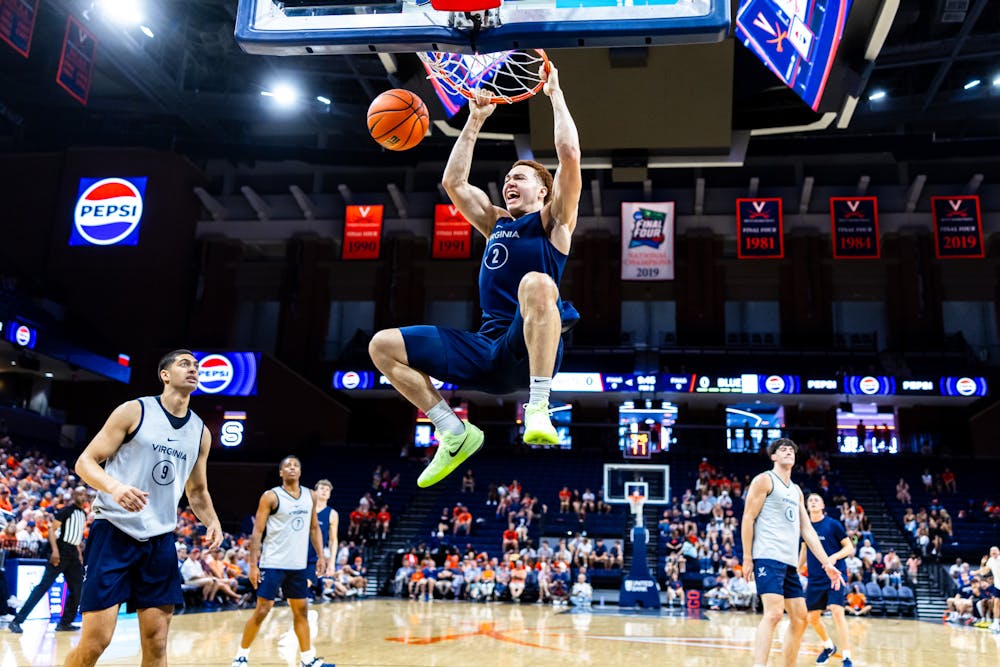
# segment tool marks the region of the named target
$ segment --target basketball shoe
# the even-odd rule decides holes
[[[525,427],[523,440],[526,444],[551,446],[558,444],[558,434],[550,419],[548,403],[526,403],[525,408],[525,415],[524,419]]]
[[[458,436],[447,432],[437,431],[436,435],[440,443],[432,461],[418,477],[417,485],[422,488],[426,488],[440,482],[482,447],[484,439],[484,434],[480,429],[464,419],[465,431]]]
[[[816,660],[816,663],[819,664],[825,663],[830,660],[831,657],[833,657],[837,650],[836,645],[832,648],[825,648],[819,655]]]
[[[853,667],[853,663],[851,659],[848,658],[844,658],[842,663],[842,667]]]
[[[237,657],[232,660],[231,667],[248,667],[248,661],[247,657]]]
[[[315,657],[312,661],[308,662],[301,662],[301,667],[335,667],[334,663],[327,663],[320,657]]]

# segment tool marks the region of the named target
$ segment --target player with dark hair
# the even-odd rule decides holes
[[[294,632],[298,640],[302,667],[333,667],[316,656],[312,647],[307,613],[308,583],[312,570],[321,575],[326,573],[326,559],[323,552],[323,540],[317,516],[315,492],[299,484],[302,466],[297,456],[285,456],[278,465],[282,484],[263,493],[258,503],[249,550],[249,581],[257,591],[257,604],[243,631],[239,649],[231,667],[247,667],[250,647],[272,607],[280,588],[292,611]],[[315,554],[314,568],[309,567],[309,544]]]
[[[807,610],[797,570],[800,539],[804,541],[830,579],[835,590],[843,584],[843,578],[825,551],[808,517],[800,488],[790,480],[798,447],[791,439],[781,438],[768,443],[767,452],[774,464],[772,469],[755,477],[748,488],[741,528],[744,560],[741,573],[748,580],[754,580],[765,612],[757,630],[754,645],[754,667],[765,667],[770,652],[774,631],[784,612],[788,612],[790,624],[783,643],[784,665],[794,667],[807,622]]]
[[[838,648],[827,633],[820,618],[825,608],[830,610],[841,645],[841,654],[844,667],[852,667],[850,636],[845,614],[845,591],[843,587],[834,588],[830,579],[823,570],[820,561],[802,544],[798,566],[807,568],[806,603],[809,623],[823,642],[823,650],[817,658],[816,663],[825,663],[838,652]],[[847,577],[846,559],[855,553],[854,545],[841,522],[826,515],[824,499],[819,494],[813,493],[808,496],[806,503],[810,521],[830,559],[836,566],[845,581]]]
[[[451,152],[442,183],[458,210],[487,240],[478,277],[483,326],[476,333],[429,325],[379,331],[368,346],[372,360],[402,395],[426,414],[436,427],[441,444],[433,460],[418,478],[418,486],[426,487],[439,482],[482,447],[483,433],[478,427],[459,419],[431,382],[430,377],[490,393],[504,394],[530,386],[525,413],[524,441],[529,444],[556,445],[559,437],[549,418],[548,401],[552,378],[562,362],[562,333],[580,318],[573,308],[560,299],[559,285],[571,246],[582,185],[580,149],[577,130],[561,90],[556,68],[540,73],[553,110],[555,148],[559,163],[554,179],[543,165],[526,159],[515,163],[504,178],[503,195],[506,208],[494,206],[485,192],[469,183],[473,151],[480,129],[496,107],[485,98],[470,100],[468,119]]]
[[[189,407],[190,395],[198,386],[198,362],[190,351],[181,349],[163,356],[157,370],[164,389],[159,397],[145,397],[119,405],[93,440],[80,455],[74,468],[80,478],[99,492],[93,506],[96,519],[90,529],[85,556],[87,565],[80,607],[83,614],[82,636],[75,649],[68,654],[65,664],[70,667],[94,666],[112,639],[121,602],[137,610],[143,666],[167,665],[166,647],[170,620],[175,605],[184,603],[174,543],[178,504],[184,493],[197,518],[206,526],[205,542],[213,550],[222,542],[222,531],[208,490],[206,464],[212,437],[202,421]]]

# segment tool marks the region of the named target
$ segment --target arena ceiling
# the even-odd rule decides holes
[[[282,58],[245,55],[236,44],[232,33],[237,0],[164,0],[144,3],[145,20],[155,37],[105,21],[91,0],[42,0],[31,53],[27,60],[0,43],[0,149],[7,152],[58,150],[74,146],[142,146],[177,150],[199,161],[217,157],[239,162],[295,160],[305,164],[343,165],[372,170],[431,162],[437,172],[453,140],[436,131],[419,153],[388,154],[369,140],[362,120],[370,100],[378,93],[418,75],[415,56],[396,56],[397,71],[390,75],[385,59],[373,54]],[[1000,3],[983,0],[902,0],[881,56],[867,73],[860,102],[848,129],[752,138],[747,161],[780,161],[792,156],[844,156],[845,169],[859,161],[956,160],[974,164],[989,179],[1000,166]],[[68,13],[90,16],[87,24],[99,41],[96,69],[87,106],[80,105],[53,81]],[[733,127],[761,113],[761,100],[784,103],[786,90],[750,56],[737,55]],[[310,100],[292,111],[279,114],[260,93],[286,77],[292,79]],[[509,156],[511,147],[485,144],[481,150]],[[311,102],[317,95],[331,99],[331,105]],[[884,99],[867,100],[877,90],[886,91]]]

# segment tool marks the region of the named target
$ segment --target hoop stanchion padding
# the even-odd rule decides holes
[[[475,12],[498,8],[502,5],[502,0],[431,0],[431,4],[434,9],[440,11],[463,12]]]

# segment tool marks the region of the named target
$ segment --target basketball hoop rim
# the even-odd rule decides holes
[[[647,496],[636,494],[627,497],[632,513],[638,513],[641,509],[645,502]]]
[[[503,97],[494,95],[490,97],[488,104],[512,104],[526,100],[536,95],[544,86],[545,81],[540,80],[531,88],[517,95],[508,97]],[[522,51],[536,53],[542,60],[541,66],[548,74],[551,70],[551,65],[546,53],[543,49],[522,49]],[[457,92],[467,99],[473,101],[476,97],[475,92],[463,86],[457,88]],[[433,62],[429,62],[421,58],[431,69],[435,69]]]

